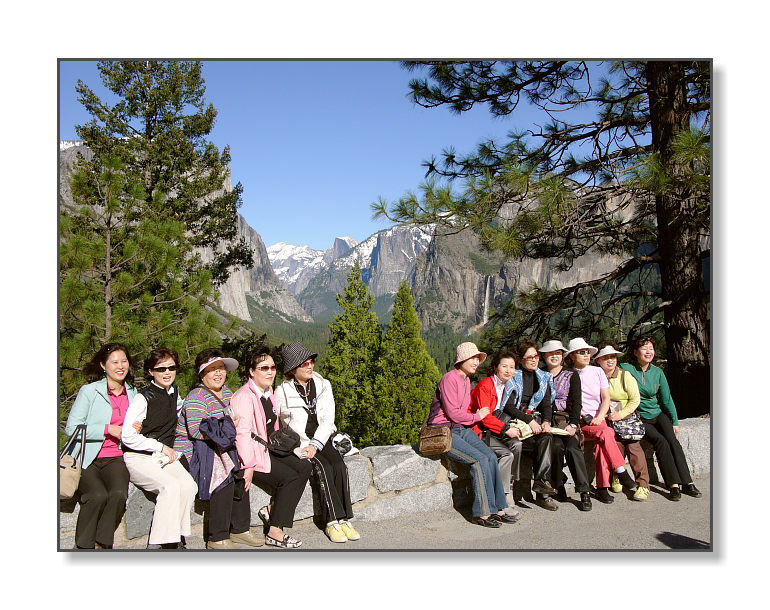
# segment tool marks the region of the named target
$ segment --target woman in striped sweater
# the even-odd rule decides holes
[[[263,542],[250,533],[250,505],[235,445],[237,418],[231,417],[232,410],[229,404],[232,392],[225,384],[227,372],[237,369],[238,363],[235,359],[227,358],[221,350],[209,347],[198,354],[194,363],[202,384],[192,390],[185,399],[177,426],[174,449],[189,461],[190,472],[198,487],[198,497],[202,500],[209,500],[209,538],[206,548],[219,550],[236,548],[233,541],[252,546],[261,546]]]

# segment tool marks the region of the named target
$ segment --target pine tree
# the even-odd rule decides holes
[[[444,232],[455,233],[466,228],[474,231],[485,247],[513,258],[556,259],[559,271],[573,267],[577,258],[591,252],[617,256],[618,267],[600,277],[548,290],[538,287],[520,296],[499,315],[499,327],[489,341],[508,345],[524,334],[543,339],[553,335],[556,321],[562,336],[587,336],[613,324],[630,338],[652,333],[665,338],[669,378],[680,412],[703,413],[709,407],[710,329],[704,262],[710,255],[711,65],[706,61],[542,61],[404,62],[407,70],[427,69],[428,77],[410,81],[412,100],[425,107],[445,106],[457,114],[485,105],[494,116],[518,118],[520,104],[543,114],[530,128],[525,125],[503,141],[484,140],[470,155],[449,150],[425,162],[428,178],[421,196],[408,194],[392,204],[382,201],[372,206],[375,213],[403,223],[437,223]]]
[[[85,84],[78,80],[79,98],[94,120],[75,128],[87,147],[75,163],[73,175],[61,178],[70,181],[72,200],[60,199],[60,415],[64,418],[83,379],[80,370],[105,341],[125,341],[137,361],[139,379],[142,359],[152,348],[162,345],[176,349],[184,367],[180,380],[195,376],[184,368],[200,349],[219,344],[223,325],[206,304],[213,301],[215,287],[225,280],[232,266],[252,263],[251,251],[235,238],[241,187],[229,189],[228,151],[221,154],[205,137],[212,129],[216,112],[203,98],[205,87],[199,62],[98,62],[104,85],[119,98],[112,107],[98,98]],[[201,248],[209,249],[204,263]]]
[[[429,408],[440,374],[435,362],[428,353],[425,343],[420,336],[420,324],[415,311],[411,294],[407,282],[402,280],[394,301],[392,318],[383,338],[380,354],[375,368],[376,374],[374,384],[375,408],[372,424],[366,431],[363,441],[363,445],[411,444],[417,442],[420,427]]]
[[[379,351],[381,338],[378,320],[373,308],[374,298],[362,280],[360,266],[357,261],[348,273],[348,283],[343,292],[335,297],[342,310],[329,325],[331,335],[323,365],[323,373],[332,385],[336,407],[336,424],[341,431],[349,434],[356,444],[360,445],[372,426],[374,414],[373,371]]]

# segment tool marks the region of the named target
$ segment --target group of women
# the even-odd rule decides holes
[[[214,550],[236,548],[234,542],[254,547],[299,548],[302,542],[283,531],[292,527],[295,511],[311,474],[319,492],[322,524],[329,540],[338,544],[361,538],[351,523],[353,514],[347,470],[342,455],[333,444],[335,405],[331,384],[314,370],[316,355],[296,342],[282,348],[284,383],[273,389],[277,366],[267,348],[251,353],[246,364],[248,381],[234,393],[226,386],[227,374],[238,369],[239,363],[216,348],[205,349],[194,359],[199,382],[183,400],[175,381],[180,365],[177,353],[164,347],[152,350],[143,363],[146,385],[138,392],[134,384],[133,364],[128,348],[120,343],[106,343],[83,370],[89,383],[80,389],[67,421],[65,432],[73,435],[78,425],[86,425],[75,547],[81,549],[109,549],[125,508],[129,482],[157,496],[147,548],[184,549],[184,537],[190,535],[190,513],[195,497],[209,502],[206,548]],[[631,343],[628,362],[618,365],[619,349],[609,341],[596,348],[577,337],[566,346],[554,339],[540,346],[527,339],[492,356],[491,374],[471,389],[471,377],[488,356],[469,341],[457,346],[455,367],[439,381],[427,423],[451,427],[452,448],[445,456],[468,467],[473,487],[472,522],[494,528],[520,520],[517,504],[522,452],[532,452],[534,502],[548,511],[558,510],[556,500],[567,501],[563,461],[569,468],[582,511],[591,510],[590,481],[583,451],[585,441],[593,443],[597,500],[609,504],[625,488],[637,502],[648,499],[650,479],[640,438],[652,443],[670,499],[677,502],[683,493],[698,498],[678,436],[678,417],[664,372],[654,364],[655,340],[644,336]],[[264,525],[264,539],[251,533],[249,491],[255,483],[271,492],[271,502],[257,512]],[[299,438],[298,446],[287,452],[276,451],[269,436],[287,425]],[[626,456],[634,476],[625,469]]]
[[[457,347],[455,367],[439,381],[427,423],[451,427],[452,447],[445,456],[469,468],[473,491],[472,522],[491,528],[518,521],[520,515],[515,507],[524,490],[517,490],[522,452],[532,452],[532,488],[536,504],[550,511],[558,510],[556,500],[567,501],[563,464],[566,459],[579,499],[579,510],[591,511],[590,481],[584,455],[584,443],[592,443],[596,481],[596,499],[607,504],[614,502],[613,494],[627,490],[635,501],[646,501],[651,490],[646,458],[639,441],[643,438],[652,443],[671,501],[680,501],[682,493],[698,498],[702,495],[693,482],[678,436],[678,416],[663,371],[652,363],[655,357],[655,340],[647,335],[631,341],[627,362],[618,366],[618,356],[623,355],[611,341],[603,343],[601,349],[590,345],[582,338],[573,338],[566,347],[558,340],[549,340],[541,346],[524,339],[511,350],[503,350],[492,356],[491,373],[471,390],[470,377],[488,356],[469,341]],[[627,456],[634,476],[625,467]]]
[[[79,549],[112,549],[115,531],[125,511],[129,482],[157,496],[148,542],[148,549],[184,549],[186,536],[190,535],[190,513],[195,497],[208,502],[206,549],[219,550],[235,548],[235,543],[256,547],[265,545],[283,549],[299,548],[303,543],[283,530],[292,527],[295,510],[311,474],[318,486],[325,534],[332,542],[341,543],[361,538],[351,523],[353,516],[347,470],[342,455],[333,444],[335,405],[330,383],[313,370],[317,355],[296,342],[282,348],[284,382],[275,390],[272,386],[278,369],[268,349],[254,351],[247,360],[248,382],[234,393],[226,386],[227,374],[238,369],[239,363],[216,348],[204,349],[194,360],[199,383],[183,400],[175,381],[180,365],[177,353],[167,348],[154,349],[142,363],[147,385],[138,392],[134,386],[133,364],[128,348],[122,343],[106,343],[84,369],[89,383],[80,389],[64,429],[71,436],[80,424],[86,426],[83,468],[79,486],[80,510],[76,526],[75,547]],[[271,492],[271,501],[257,513],[264,526],[264,539],[251,532],[249,491],[253,483]],[[286,425],[299,437],[298,447],[280,452],[269,436]],[[72,452],[81,450],[76,442]]]

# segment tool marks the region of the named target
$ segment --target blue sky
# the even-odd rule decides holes
[[[388,225],[387,221],[372,221],[369,204],[381,196],[391,201],[418,186],[425,176],[421,162],[451,145],[459,152],[470,151],[482,138],[503,136],[514,127],[513,121],[493,118],[483,107],[457,116],[443,108],[423,109],[407,100],[408,81],[415,76],[393,61],[205,61],[203,75],[207,85],[206,97],[219,112],[211,140],[218,146],[231,145],[233,183],[240,181],[244,186],[242,214],[268,245],[281,241],[323,249],[330,247],[335,236],[350,236],[360,241]],[[74,126],[91,119],[77,101],[74,88],[78,78],[103,95],[96,62],[64,61],[60,63],[60,139],[76,139]]]

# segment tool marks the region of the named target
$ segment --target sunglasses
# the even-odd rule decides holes
[[[172,372],[177,370],[177,366],[176,365],[173,365],[169,366],[164,366],[152,368],[150,369],[151,371],[160,373],[168,371],[172,371]]]
[[[256,367],[256,370],[260,371],[264,373],[271,371],[276,371],[277,369],[276,365],[271,366],[267,365],[264,365]]]
[[[580,355],[588,355],[590,354],[590,350],[586,349],[580,349],[582,350],[577,350],[573,353]]]

